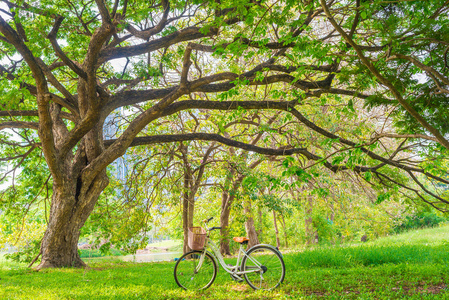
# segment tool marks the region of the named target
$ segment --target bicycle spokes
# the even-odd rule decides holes
[[[249,250],[242,262],[242,270],[245,271],[244,276],[248,284],[255,289],[269,290],[275,288],[283,281],[285,274],[285,266],[279,253],[274,249],[270,247],[260,245],[262,246],[257,246]]]

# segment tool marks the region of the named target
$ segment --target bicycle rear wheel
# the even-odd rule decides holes
[[[199,251],[192,251],[183,255],[177,262],[174,269],[174,277],[177,284],[182,288],[188,290],[198,290],[207,289],[212,284],[216,277],[217,271],[217,266],[215,261],[209,253],[205,253],[203,262],[198,268],[203,252]]]
[[[247,252],[247,256],[244,256],[242,261],[241,268],[242,271],[253,271],[253,272],[242,274],[248,284],[254,289],[269,290],[276,288],[281,284],[285,276],[285,265],[281,255],[276,249],[263,245],[259,245],[252,248]]]

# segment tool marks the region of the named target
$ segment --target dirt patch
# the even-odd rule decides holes
[[[249,286],[245,284],[240,284],[242,285],[233,285],[231,288],[231,290],[242,292],[243,291],[247,291],[249,288]]]
[[[436,294],[441,293],[442,290],[447,290],[447,285],[445,284],[439,284],[441,285],[432,286],[427,288],[427,292],[429,293]]]
[[[435,285],[430,285],[430,286],[424,282],[421,282],[415,286],[403,286],[402,288],[404,292],[404,294],[409,295],[425,293],[426,294],[438,294],[442,292],[443,290],[447,290],[447,284],[443,283],[442,283]],[[400,288],[393,288],[394,290]]]
[[[390,289],[394,292],[401,291],[405,296],[409,296],[423,294],[431,294],[436,295],[448,291],[448,285],[444,283],[433,285],[429,285],[423,282],[418,283],[420,284],[410,285],[399,285]],[[333,291],[333,295],[337,293],[344,297],[357,297],[357,295],[361,294],[361,291],[354,289],[352,290],[345,290],[338,292]],[[318,298],[324,298],[330,295],[330,291],[318,291],[310,290],[304,292],[309,296],[314,296]],[[367,291],[370,293],[376,293],[376,288],[372,288]]]

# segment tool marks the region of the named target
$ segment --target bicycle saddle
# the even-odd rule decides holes
[[[245,237],[233,237],[233,239],[234,241],[242,244],[243,243],[247,243],[249,240],[249,238]]]

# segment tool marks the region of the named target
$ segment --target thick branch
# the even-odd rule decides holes
[[[201,28],[197,27],[188,27],[188,28],[180,30],[161,38],[145,43],[133,46],[128,46],[117,48],[107,48],[101,51],[99,61],[99,65],[107,61],[123,57],[130,57],[139,55],[154,51],[159,49],[166,48],[172,45],[177,44],[181,42],[193,40],[198,39],[209,36],[212,36],[216,34],[216,30],[210,30],[205,34],[200,32]]]
[[[91,162],[89,166],[83,171],[83,180],[86,182],[90,182],[104,169],[117,158],[124,154],[127,149],[137,135],[147,124],[160,117],[162,112],[165,108],[187,92],[185,89],[179,87],[166,96],[157,103],[134,119],[116,142],[107,149]],[[82,195],[87,192],[87,188],[81,191]]]
[[[416,66],[422,70],[432,74],[444,83],[444,85],[449,85],[449,79],[437,71],[433,68],[422,63],[417,59],[413,57],[401,54],[395,54],[391,56],[390,55],[389,59],[403,59],[411,62]]]
[[[170,5],[168,0],[162,0],[162,3],[164,10],[163,16],[157,25],[151,28],[141,31],[135,29],[132,25],[128,24],[126,28],[131,34],[139,38],[143,39],[147,41],[149,38],[162,31],[162,30],[166,25],[168,16],[170,9]]]
[[[408,113],[412,116],[425,128],[435,136],[438,140],[445,148],[449,149],[449,141],[434,127],[427,122],[407,101],[403,98],[401,94],[391,82],[380,74],[380,73],[377,69],[371,62],[363,53],[362,49],[354,42],[338,24],[335,20],[330,12],[325,0],[320,0],[322,6],[327,17],[329,21],[333,26],[348,43],[353,47],[356,52],[358,57],[363,63],[379,81],[387,87],[397,100]]]
[[[40,58],[36,58],[39,65],[48,79],[48,81],[66,97],[67,101],[66,100],[61,98],[59,102],[63,102],[61,103],[57,103],[65,107],[71,111],[76,114],[78,114],[77,106],[77,102],[74,96],[59,82],[45,63]]]
[[[380,133],[382,134],[377,134],[374,138],[378,139],[379,138],[385,137],[394,138],[409,138],[420,139],[431,140],[437,142],[439,141],[434,137],[421,134],[398,134],[384,133]]]
[[[12,121],[8,122],[4,122],[0,123],[0,130],[11,128],[26,128],[38,130],[39,126],[39,124],[34,122],[29,122],[15,121]]]
[[[27,111],[15,110],[13,111],[8,110],[4,111],[0,111],[0,117],[11,117],[30,116],[38,116],[38,111],[34,111],[28,110]],[[60,114],[62,118],[67,119],[73,121],[75,120],[74,116],[66,112],[61,112]]]
[[[96,3],[99,11],[102,18],[103,23],[111,24],[111,20],[109,12],[104,1],[105,0],[95,0]]]
[[[330,89],[331,82],[335,75],[329,74],[326,79],[314,82],[310,81],[296,80],[296,77],[286,74],[278,74],[266,77],[260,81],[253,78],[256,72],[263,69],[263,64],[251,70],[240,75],[231,72],[227,72],[206,76],[188,83],[189,93],[199,92],[212,93],[227,91],[236,86],[235,80],[238,79],[244,80],[245,79],[249,80],[249,85],[266,85],[279,82],[293,83],[294,86],[308,92],[313,89],[323,89],[316,93],[316,95],[312,92],[309,93],[310,96],[318,96],[325,92],[329,92],[337,94],[353,95],[363,98],[369,97],[368,96],[345,90]],[[142,102],[162,98],[178,88],[178,86],[164,89],[140,91],[125,91],[112,96],[110,101],[104,111],[108,113],[119,107],[136,104]],[[227,82],[213,84],[213,82],[221,81],[228,80]]]
[[[17,50],[23,57],[33,73],[33,77],[36,83],[37,95],[37,101],[39,116],[39,136],[42,142],[42,148],[46,158],[47,163],[52,174],[54,181],[59,184],[62,183],[60,163],[56,151],[52,129],[52,122],[49,110],[49,103],[53,96],[49,93],[46,78],[36,59],[30,50],[21,39],[18,35],[0,15],[0,31]]]
[[[53,27],[53,28],[47,37],[50,41],[56,54],[64,63],[66,65],[78,75],[82,78],[86,79],[87,77],[86,73],[74,62],[69,58],[67,56],[62,50],[56,40],[57,33],[64,19],[64,17],[60,16],[59,16],[55,19],[55,23]]]
[[[191,133],[189,134],[167,135],[163,135],[140,137],[136,137],[130,145],[130,147],[142,145],[146,145],[162,143],[177,142],[197,140],[206,141],[214,141],[229,146],[234,147],[261,154],[266,155],[285,156],[297,153],[301,154],[311,159],[318,159],[320,158],[311,153],[305,148],[281,149],[264,148],[226,138],[218,134],[202,133]],[[117,140],[106,140],[104,145],[109,146]]]

